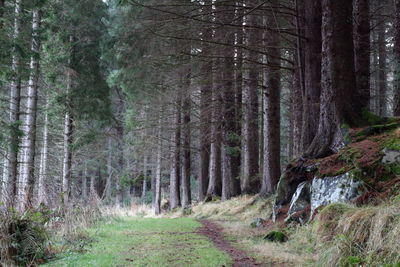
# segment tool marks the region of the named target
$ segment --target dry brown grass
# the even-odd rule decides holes
[[[268,242],[263,239],[266,233],[272,229],[250,227],[251,222],[256,218],[262,218],[266,220],[270,218],[272,210],[273,197],[263,199],[257,196],[243,195],[224,202],[214,202],[200,203],[192,207],[192,213],[190,216],[203,219],[209,219],[218,223],[224,228],[224,232],[234,245],[247,251],[251,255],[261,262],[265,262],[272,263],[276,266],[306,266],[315,261],[315,255],[310,249],[310,240],[311,227],[297,227],[293,228],[287,232],[291,237],[289,242],[282,244]],[[178,211],[168,216],[177,217],[182,216],[182,212]]]
[[[391,203],[379,206],[356,208],[352,207],[348,207],[344,212],[333,215],[331,206],[329,206],[322,211],[316,222],[318,225],[316,232],[319,238],[332,240],[320,246],[324,252],[321,255],[319,263],[328,266],[338,266],[338,264],[345,266],[349,263],[351,259],[363,266],[390,266],[400,263],[400,244],[399,240],[400,234],[400,206],[394,203]],[[327,213],[331,213],[332,220],[326,220]]]

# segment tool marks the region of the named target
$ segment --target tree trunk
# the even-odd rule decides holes
[[[366,110],[368,109],[370,98],[370,38],[370,27],[369,0],[354,0],[354,28],[353,32],[354,36],[354,50],[355,64],[356,84],[360,97],[361,106]]]
[[[69,69],[67,73],[67,84],[66,93],[67,97],[65,105],[66,105],[66,111],[64,117],[64,129],[63,136],[64,134],[63,151],[63,162],[62,185],[62,194],[64,203],[68,205],[70,195],[70,191],[72,166],[72,152],[73,136],[74,126],[73,128],[74,121],[71,110],[72,108],[71,93],[73,86],[72,70],[73,66],[74,49],[72,46],[71,50],[71,54],[69,60]],[[71,45],[74,43],[74,38],[71,34],[69,41]]]
[[[352,15],[352,2],[345,0],[323,0],[322,41],[323,39],[322,52],[322,80],[321,109],[318,129],[316,135],[305,156],[316,157],[322,157],[338,151],[339,148],[343,146],[343,136],[341,130],[341,123],[355,124],[361,116],[360,100],[355,85],[354,58],[354,48],[352,34]]]
[[[264,167],[261,191],[261,195],[265,195],[273,193],[275,190],[280,177],[280,95],[281,78],[280,69],[280,36],[279,32],[272,31],[266,37],[266,48],[268,64],[266,68],[266,87],[264,99],[264,105],[265,109],[264,116]],[[278,10],[273,10],[267,17],[267,26],[279,28],[275,19],[275,13]],[[279,4],[277,0],[272,0],[271,5],[275,7]]]
[[[378,54],[379,58],[378,61],[379,67],[378,72],[379,92],[378,90],[379,112],[379,116],[387,116],[387,65],[386,36],[386,21],[384,17],[384,11],[385,1],[380,1],[380,14],[382,18],[378,23],[377,32],[378,30]]]
[[[147,190],[147,188],[148,170],[148,157],[146,151],[143,156],[143,182],[142,193],[141,198],[143,203],[145,202],[148,188]]]
[[[155,214],[157,215],[161,213],[161,171],[162,165],[161,167],[162,161],[162,128],[161,124],[162,122],[161,118],[162,114],[162,108],[159,116],[157,140],[157,147],[156,162],[155,183],[155,198],[154,202]]]
[[[395,38],[394,47],[393,49],[395,62],[394,85],[394,116],[400,116],[400,0],[396,0],[395,2],[396,6],[394,30]]]
[[[17,179],[18,157],[18,153],[20,141],[19,127],[20,109],[21,87],[21,57],[17,48],[14,47],[12,59],[12,73],[13,75],[10,88],[10,102],[9,119],[10,129],[9,136],[10,140],[4,166],[4,175],[3,179],[4,183],[2,196],[5,209],[14,207],[17,190]],[[22,0],[15,0],[15,14],[13,40],[16,44],[20,38],[21,30]]]
[[[157,150],[155,154],[154,151],[151,151],[156,155],[153,155],[152,164],[153,166],[151,176],[151,181],[152,199],[152,206],[155,210],[156,206],[156,182],[157,168],[156,163],[157,165]]]
[[[221,148],[221,106],[222,102],[221,97],[221,86],[220,80],[222,79],[221,74],[222,70],[218,69],[221,67],[221,59],[215,59],[213,65],[213,72],[215,73],[213,76],[213,84],[212,99],[211,103],[212,107],[211,122],[211,132],[210,136],[211,140],[210,154],[209,175],[209,182],[207,192],[206,201],[211,200],[215,197],[221,196],[222,192]]]
[[[48,142],[49,128],[48,130],[49,122],[48,114],[49,110],[49,101],[46,96],[45,100],[46,102],[45,107],[43,135],[43,141],[41,154],[39,171],[38,192],[38,204],[47,204],[48,202],[45,185],[47,181],[47,174],[48,152]]]
[[[85,203],[87,202],[88,197],[87,180],[88,174],[87,163],[84,164],[84,169],[82,177],[82,198]]]
[[[241,185],[242,193],[254,193],[258,192],[260,187],[259,166],[259,125],[258,120],[259,102],[258,98],[259,92],[259,78],[260,72],[258,63],[260,58],[258,53],[252,50],[246,52],[246,56],[247,58],[245,66],[245,79],[243,95],[244,108],[243,137],[243,171]],[[245,42],[250,48],[257,49],[261,42],[260,30],[256,29],[247,29],[245,32]],[[261,24],[260,21],[259,16],[253,12],[248,17],[248,25],[256,26]]]
[[[243,102],[243,49],[239,47],[244,45],[244,31],[242,27],[237,27],[236,32],[236,40],[238,47],[235,52],[236,53],[235,62],[235,101],[234,105],[235,119],[235,124],[234,135],[239,138],[235,138],[233,141],[235,150],[239,153],[231,155],[232,159],[233,177],[237,177],[233,184],[234,188],[233,189],[234,195],[237,195],[241,193],[241,189],[240,178],[242,162],[241,152],[242,146],[242,142],[241,138],[242,134],[242,128],[243,108],[242,110]],[[237,10],[235,15],[242,18],[237,22],[243,24],[244,16],[244,10],[242,1],[236,1]]]
[[[4,16],[5,0],[0,0],[0,29],[2,29],[4,24],[2,20],[3,16]]]
[[[123,191],[124,189],[122,184],[122,180],[124,173],[124,151],[124,127],[123,120],[124,104],[124,100],[121,92],[119,90],[118,93],[118,101],[117,105],[118,113],[118,117],[116,125],[117,148],[118,160],[118,173],[116,181],[116,205],[120,207],[123,203]]]
[[[34,183],[35,185],[34,172],[36,142],[36,130],[37,112],[38,90],[39,68],[40,41],[39,34],[41,18],[41,10],[38,8],[34,8],[32,12],[33,17],[32,24],[32,35],[31,50],[32,54],[30,65],[30,75],[28,84],[27,105],[24,127],[25,130],[22,145],[23,149],[22,169],[20,176],[20,202],[20,210],[22,211],[33,205]]]
[[[181,110],[182,100],[181,95],[182,94],[178,93],[176,105],[175,124],[175,128],[173,145],[172,158],[172,163],[170,181],[170,205],[171,209],[175,209],[181,205],[180,189],[181,173],[181,157],[180,159],[181,153]]]
[[[222,146],[221,150],[222,184],[222,195],[221,199],[224,201],[240,193],[236,190],[240,185],[239,181],[240,169],[237,168],[235,160],[240,151],[237,150],[235,141],[240,137],[235,135],[236,126],[235,115],[235,108],[234,67],[235,69],[234,61],[235,51],[234,47],[235,41],[235,33],[232,29],[228,28],[226,29],[221,29],[218,33],[222,34],[221,38],[224,43],[229,44],[229,47],[224,48],[223,56],[224,55],[222,74],[222,97],[223,101],[222,120]],[[225,24],[231,23],[235,16],[235,10],[229,11],[229,7],[222,5],[224,12],[220,13],[221,19],[220,20]],[[221,9],[221,4],[217,4],[217,12],[220,7]]]
[[[291,118],[293,125],[293,156],[296,157],[300,156],[302,152],[301,143],[302,130],[303,116],[303,101],[301,83],[300,85],[301,66],[299,66],[296,59],[299,57],[295,56],[295,68],[293,73],[292,88],[292,107]]]
[[[212,60],[207,58],[212,52],[211,47],[208,43],[202,43],[202,54],[204,57],[201,70],[204,77],[200,93],[200,167],[198,192],[200,201],[204,199],[207,193],[209,178],[210,148],[210,125],[211,117],[210,106],[212,87],[213,87]],[[212,13],[212,0],[206,0],[204,3],[203,13],[204,11],[204,19],[213,20],[210,17]],[[212,40],[213,36],[213,31],[211,27],[207,27],[203,32],[204,40]]]
[[[191,203],[191,186],[190,182],[191,170],[191,165],[190,136],[191,132],[190,125],[190,119],[191,121],[190,115],[191,101],[189,92],[190,88],[190,69],[189,72],[185,78],[186,91],[183,102],[183,127],[182,131],[183,145],[182,180],[182,206],[185,207],[189,206]]]
[[[321,48],[322,44],[321,35],[321,23],[322,14],[321,1],[305,0],[304,3],[304,35],[305,39],[304,43],[304,81],[303,112],[302,119],[303,123],[302,128],[302,151],[305,151],[311,143],[315,135],[318,125],[321,88]]]
[[[112,158],[113,152],[112,143],[112,139],[110,136],[108,139],[108,149],[107,154],[108,152],[107,159],[107,175],[105,189],[105,198],[108,203],[111,199],[112,193],[113,173]]]

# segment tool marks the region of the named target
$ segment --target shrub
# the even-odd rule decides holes
[[[0,224],[1,254],[0,262],[5,266],[11,266],[15,265],[22,266],[29,266],[38,261],[46,258],[48,251],[47,251],[49,235],[45,227],[50,218],[46,212],[35,210],[29,210],[21,215],[15,212],[8,213],[7,215],[3,215],[4,220],[2,220]]]

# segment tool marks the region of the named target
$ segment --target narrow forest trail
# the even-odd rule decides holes
[[[59,259],[49,262],[45,266],[91,266],[95,267],[124,266],[173,266],[220,267],[224,266],[245,267],[260,266],[243,251],[232,246],[222,235],[222,228],[209,221],[197,221],[192,218],[178,218],[174,219],[158,218],[127,218],[114,219],[110,222],[102,223],[89,230],[89,235],[94,241],[81,252],[60,254]]]
[[[228,254],[229,254],[233,261],[233,267],[246,267],[263,266],[258,264],[254,258],[248,256],[246,252],[235,247],[222,235],[223,228],[216,224],[210,221],[206,220],[202,220],[203,227],[200,228],[198,232],[203,235],[208,237],[214,244],[218,248]]]

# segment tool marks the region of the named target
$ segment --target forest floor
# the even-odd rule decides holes
[[[198,221],[193,218],[145,218],[123,217],[100,223],[96,226],[88,229],[88,238],[92,240],[89,245],[85,245],[81,251],[59,253],[56,258],[44,266],[94,266],[98,267],[121,266],[184,266],[215,267],[229,266],[240,267],[260,266],[243,251],[233,246],[222,234],[222,228],[207,220]]]

